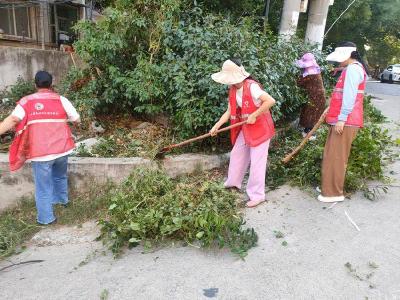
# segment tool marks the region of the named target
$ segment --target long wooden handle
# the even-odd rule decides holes
[[[287,163],[302,149],[309,140],[309,139],[315,132],[324,122],[329,109],[329,106],[323,113],[316,124],[314,126],[311,131],[307,134],[299,145],[299,146],[294,149],[290,154],[286,155],[282,162],[286,164]]]
[[[161,150],[163,151],[168,151],[174,148],[180,147],[199,140],[206,138],[211,136],[211,133],[209,133],[193,138],[190,139],[177,144],[174,144],[166,147]],[[248,121],[241,121],[243,122],[236,123],[236,124],[225,127],[216,131],[216,134],[244,125]]]

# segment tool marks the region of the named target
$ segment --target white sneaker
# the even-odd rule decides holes
[[[316,140],[317,137],[314,135],[312,135],[309,139],[309,141],[313,141]]]
[[[318,199],[321,202],[327,203],[340,202],[344,201],[345,197],[343,196],[327,197],[320,195],[319,194]]]

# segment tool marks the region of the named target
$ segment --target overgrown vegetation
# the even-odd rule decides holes
[[[161,171],[141,169],[135,172],[120,186],[110,194],[108,216],[100,221],[102,228],[102,238],[110,244],[110,249],[118,255],[125,246],[133,247],[141,243],[147,248],[171,240],[183,241],[191,245],[195,244],[205,248],[216,245],[221,248],[226,246],[241,257],[245,256],[250,248],[256,245],[257,236],[253,229],[243,227],[244,221],[234,193],[225,189],[219,180],[204,177],[208,175],[185,177],[174,181]]]
[[[345,189],[349,194],[358,190],[362,190],[367,198],[371,200],[375,199],[381,191],[386,192],[384,185],[381,189],[372,188],[368,188],[367,181],[372,180],[385,180],[384,169],[385,161],[391,159],[393,141],[387,130],[383,129],[379,126],[378,122],[383,122],[385,119],[381,112],[372,106],[370,98],[367,98],[364,104],[365,118],[367,122],[365,127],[359,131],[357,137],[353,143],[346,176]],[[310,186],[316,187],[320,184],[322,156],[328,130],[328,126],[324,126],[317,131],[317,139],[309,142],[303,150],[290,162],[286,165],[282,164],[281,159],[288,153],[298,145],[302,138],[299,132],[291,130],[276,140],[270,152],[270,163],[267,183],[272,189],[287,182],[303,187]]]
[[[0,105],[4,106],[5,107],[10,107],[14,108],[17,102],[18,101],[23,97],[30,94],[34,93],[36,90],[34,82],[30,80],[26,80],[20,76],[19,76],[14,84],[0,91]]]
[[[171,138],[168,133],[168,129],[160,126],[153,125],[148,123],[143,123],[149,125],[145,128],[135,129],[130,129],[122,127],[118,128],[113,128],[99,138],[97,143],[89,149],[82,144],[77,149],[77,156],[88,157],[141,157],[153,159],[161,148],[170,143]]]
[[[116,1],[115,7],[105,11],[105,17],[97,23],[80,23],[77,27],[83,38],[76,43],[76,50],[88,65],[88,69],[71,71],[63,85],[63,91],[76,105],[81,112],[91,115],[120,111],[150,115],[162,112],[170,115],[175,133],[183,138],[207,132],[227,107],[227,88],[212,81],[210,75],[218,71],[225,60],[234,57],[240,57],[249,72],[264,85],[265,89],[278,101],[273,111],[276,122],[294,118],[306,99],[303,91],[296,86],[296,76],[292,74],[299,74],[299,70],[293,65],[293,61],[298,58],[306,51],[314,51],[324,71],[328,68],[321,53],[300,41],[280,42],[272,34],[264,34],[258,22],[251,17],[236,19],[224,18],[218,15],[206,14],[198,7],[186,10],[177,10],[180,1],[154,1],[149,0],[130,3],[128,11],[123,1]],[[326,85],[330,88],[331,79],[326,75]],[[108,42],[104,44],[104,37]]]
[[[91,186],[87,192],[70,196],[73,200],[67,208],[56,206],[57,224],[64,225],[78,225],[88,220],[94,219],[98,220],[102,228],[102,233],[101,237],[116,255],[120,254],[125,246],[133,247],[140,243],[147,248],[171,241],[181,241],[187,244],[202,247],[228,247],[234,253],[242,257],[246,256],[248,250],[257,244],[257,236],[253,228],[244,228],[244,219],[238,203],[236,194],[227,190],[221,185],[221,174],[211,172],[185,177],[175,180],[171,179],[164,173],[160,171],[140,169],[134,172],[125,182],[120,185]],[[16,207],[0,213],[0,259],[21,251],[21,245],[43,227],[35,223],[36,211],[33,199],[23,199]]]

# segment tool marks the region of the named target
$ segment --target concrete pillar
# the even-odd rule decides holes
[[[279,34],[282,38],[287,39],[288,39],[296,33],[296,31],[298,23],[300,8],[301,0],[285,0],[284,3],[280,26]]]
[[[329,7],[334,2],[331,0],[311,0],[309,10],[308,21],[305,38],[305,41],[309,43],[318,45],[318,49],[322,49],[325,29],[326,23]]]
[[[41,2],[40,5],[40,30],[41,34],[40,35],[42,47],[42,49],[45,49],[45,43],[49,43],[50,41],[49,19],[49,6],[48,2]]]

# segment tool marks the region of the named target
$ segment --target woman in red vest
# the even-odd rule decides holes
[[[322,202],[336,202],[344,200],[344,186],[346,169],[352,143],[356,137],[358,130],[363,127],[363,101],[367,77],[366,68],[357,49],[355,44],[351,42],[342,42],[327,58],[328,61],[340,63],[340,67],[344,68],[333,91],[331,96],[330,107],[325,121],[330,125],[323,156],[322,171],[322,184],[321,195],[318,196],[318,200]]]
[[[10,148],[9,158],[11,171],[15,171],[22,167],[27,160],[31,161],[35,186],[35,197],[37,212],[37,223],[44,225],[53,224],[56,220],[53,209],[54,204],[68,205],[67,165],[68,156],[73,150],[75,146],[70,129],[67,122],[80,122],[80,116],[68,100],[51,90],[52,76],[44,71],[38,71],[35,77],[37,92],[22,98],[11,115],[0,124],[0,135],[14,128],[16,132],[15,138]]]
[[[233,147],[230,157],[230,161],[228,174],[228,178],[225,183],[225,187],[229,188],[233,187],[241,189],[243,178],[250,164],[250,173],[246,191],[249,197],[246,207],[254,207],[265,201],[265,178],[269,144],[275,132],[274,125],[269,109],[275,104],[275,100],[267,93],[263,91],[259,83],[252,79],[241,64],[240,60],[231,60],[225,61],[220,72],[216,73],[211,76],[213,80],[219,83],[229,85],[229,98],[228,109],[210,131],[212,135],[225,123],[230,120],[231,124],[247,120],[246,124],[231,130],[231,140]]]

